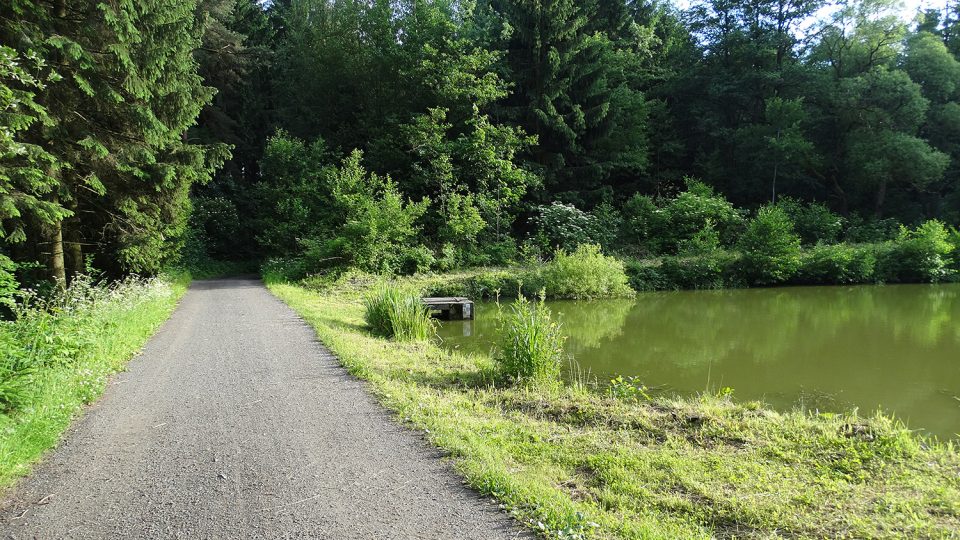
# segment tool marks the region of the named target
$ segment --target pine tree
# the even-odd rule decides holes
[[[586,135],[606,123],[609,117],[611,92],[606,79],[606,69],[601,60],[604,54],[605,40],[589,34],[586,29],[595,5],[571,0],[504,0],[494,3],[512,32],[506,46],[510,78],[516,85],[513,95],[504,102],[504,113],[539,139],[534,160],[549,171],[556,172],[577,161],[577,156],[583,155]]]
[[[37,93],[36,102],[44,107],[52,122],[32,126],[25,136],[26,142],[44,147],[54,159],[46,174],[58,183],[46,202],[62,205],[72,211],[73,218],[34,229],[44,234],[51,278],[65,282],[67,266],[78,272],[86,259],[83,246],[93,246],[100,266],[112,271],[155,272],[177,252],[189,207],[188,194],[191,183],[206,181],[225,151],[222,145],[205,147],[190,143],[184,136],[213,92],[202,84],[194,57],[203,28],[193,1],[155,0],[102,2],[93,0],[57,0],[52,3],[21,0],[2,8],[3,39],[17,48],[31,48],[46,58],[60,79]]]

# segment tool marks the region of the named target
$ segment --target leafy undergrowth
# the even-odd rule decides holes
[[[101,396],[110,375],[122,369],[125,365],[170,314],[189,283],[189,275],[147,280],[131,279],[109,286],[96,286],[85,280],[78,280],[65,292],[48,301],[30,300],[18,307],[15,320],[0,321],[0,487],[7,487],[18,478],[30,472],[32,464],[58,442],[63,432],[82,408]]]
[[[450,353],[430,342],[399,343],[375,337],[364,329],[360,283],[341,285],[319,293],[293,285],[276,283],[269,288],[305,318],[353,374],[369,381],[375,394],[406,423],[426,431],[432,442],[449,453],[457,469],[477,491],[494,497],[523,523],[551,538],[939,538],[960,535],[960,456],[952,444],[919,439],[890,418],[772,412],[757,403],[736,403],[728,396],[703,396],[685,399],[649,398],[644,392],[619,391],[605,394],[580,386],[557,389],[516,388],[498,383],[490,358]]]

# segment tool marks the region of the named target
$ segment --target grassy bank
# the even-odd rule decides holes
[[[146,280],[130,280],[107,287],[92,285],[85,281],[76,282],[69,290],[55,298],[41,302],[34,300],[18,307],[15,320],[0,321],[0,487],[5,487],[28,472],[45,451],[57,444],[63,432],[83,408],[101,395],[111,374],[123,369],[126,363],[168,317],[186,288],[190,278],[185,274],[177,277]]]
[[[450,353],[429,342],[403,343],[376,337],[365,329],[363,298],[369,285],[360,280],[345,280],[322,292],[274,282],[269,288],[304,317],[353,374],[367,380],[381,401],[406,423],[425,431],[432,442],[449,453],[458,471],[478,492],[495,497],[524,524],[553,538],[643,538],[948,537],[960,534],[960,456],[952,445],[921,440],[888,418],[772,412],[758,403],[737,403],[728,396],[707,396],[685,399],[649,398],[626,382],[610,392],[580,386],[543,389],[500,384],[490,358]]]

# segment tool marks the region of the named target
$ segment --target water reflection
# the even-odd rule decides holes
[[[550,302],[570,337],[568,348],[582,368],[603,380],[615,374],[638,375],[651,386],[664,385],[674,391],[693,392],[730,385],[740,399],[761,399],[785,409],[799,404],[831,411],[856,407],[866,413],[880,408],[897,414],[912,426],[946,437],[960,432],[960,300],[960,284],[868,287],[826,287],[648,293],[630,301]],[[495,306],[480,305],[475,322],[445,323],[440,333],[448,347],[488,352],[495,337]]]

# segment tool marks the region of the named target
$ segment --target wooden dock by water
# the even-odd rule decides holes
[[[423,301],[433,316],[446,320],[474,320],[474,302],[468,298],[460,297],[440,297],[438,298],[424,298]]]

